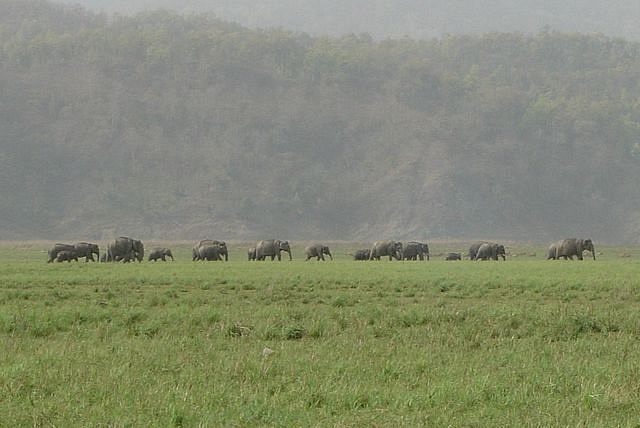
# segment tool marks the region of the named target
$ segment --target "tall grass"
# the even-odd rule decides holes
[[[245,262],[241,245],[233,249],[231,262],[192,263],[186,246],[175,251],[176,263],[106,264],[79,263],[47,264],[38,248],[0,247],[0,279],[0,406],[3,420],[12,426],[502,426],[635,426],[640,409],[639,286],[640,265],[633,259],[606,255],[596,262],[548,262],[539,257],[520,257],[504,262],[354,262],[340,249],[335,262]]]

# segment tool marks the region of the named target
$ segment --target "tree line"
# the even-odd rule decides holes
[[[589,235],[598,240],[636,241],[640,228],[637,182],[640,151],[640,55],[637,43],[603,36],[542,31],[534,36],[515,33],[492,33],[479,36],[447,36],[435,39],[390,39],[377,41],[365,33],[332,38],[274,29],[253,30],[203,14],[183,15],[166,11],[144,12],[131,17],[97,14],[78,6],[64,6],[40,0],[0,0],[0,211],[0,233],[6,237],[54,238],[72,233],[97,239],[120,234],[188,238],[211,234],[252,239],[265,233],[295,238],[366,239],[385,237],[463,238],[493,236],[547,240],[556,235]]]

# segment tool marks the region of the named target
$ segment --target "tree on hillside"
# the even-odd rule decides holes
[[[480,36],[450,36],[432,40],[394,39],[375,41],[370,36],[317,37],[275,29],[252,30],[205,15],[184,15],[163,11],[105,18],[77,7],[65,7],[35,0],[0,3],[0,108],[2,228],[41,238],[82,237],[107,238],[117,233],[168,238],[226,237],[246,240],[274,234],[301,239],[374,239],[389,235],[403,239],[490,236],[542,239],[569,234],[591,235],[595,239],[633,240],[640,220],[628,214],[637,211],[638,142],[640,138],[639,86],[640,56],[637,44],[598,35],[578,35],[545,31],[533,36],[493,33]]]

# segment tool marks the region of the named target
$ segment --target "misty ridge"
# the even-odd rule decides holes
[[[376,39],[409,37],[414,38],[431,38],[446,35],[474,34],[479,35],[491,32],[518,32],[534,34],[547,27],[565,33],[601,33],[608,36],[640,41],[640,3],[634,0],[603,1],[599,0],[574,0],[568,1],[546,0],[517,0],[501,1],[479,0],[229,0],[64,0],[70,4],[79,4],[98,12],[132,14],[154,9],[166,9],[188,14],[193,13],[212,13],[220,19],[235,22],[251,28],[279,28],[320,36],[337,36],[366,33]]]
[[[394,38],[393,29],[384,30],[386,36],[363,31],[296,29],[315,18],[311,12],[295,25],[272,28],[232,17],[250,9],[248,2],[227,3],[228,15],[164,10],[95,12],[106,4],[94,0],[79,6],[35,0],[0,0],[0,239],[102,240],[125,234],[142,239],[197,239],[206,237],[233,240],[277,238],[293,240],[458,239],[492,238],[546,242],[573,236],[604,242],[637,243],[640,235],[640,190],[636,184],[640,166],[640,49],[632,30],[626,40],[612,32],[582,34],[545,27],[532,32],[484,32],[468,26],[469,32]],[[274,12],[287,2],[265,2],[254,16],[288,16]],[[445,3],[432,2],[432,16],[446,16]],[[372,2],[368,12],[385,16],[383,2]],[[398,3],[398,13],[419,2]],[[626,18],[638,11],[628,2]],[[623,7],[621,1],[599,17]],[[349,3],[334,3],[338,12]],[[168,0],[156,6],[170,8]],[[616,29],[625,30],[624,18]]]

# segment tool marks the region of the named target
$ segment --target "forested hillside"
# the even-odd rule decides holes
[[[303,31],[310,34],[338,36],[353,33],[367,33],[378,39],[390,37],[397,38],[406,36],[414,38],[439,37],[446,34],[482,34],[493,31],[535,33],[546,27],[559,31],[573,33],[600,33],[610,36],[640,40],[640,3],[636,0],[574,0],[568,1],[546,0],[511,0],[507,1],[453,0],[57,0],[72,4],[79,3],[95,10],[111,13],[131,14],[150,9],[164,8],[186,13],[214,12],[217,17],[254,28],[282,27],[288,30]]]
[[[365,35],[323,39],[281,30],[251,30],[204,15],[184,16],[164,11],[112,17],[36,0],[0,0],[0,238],[107,239],[123,233],[141,238],[196,239],[203,236],[230,239],[371,239],[388,237],[426,239],[492,237],[546,241],[571,235],[588,236],[601,241],[637,242],[640,235],[640,84],[640,52],[638,44],[605,37],[542,32],[534,36],[503,33],[422,40],[404,39],[375,41]]]

